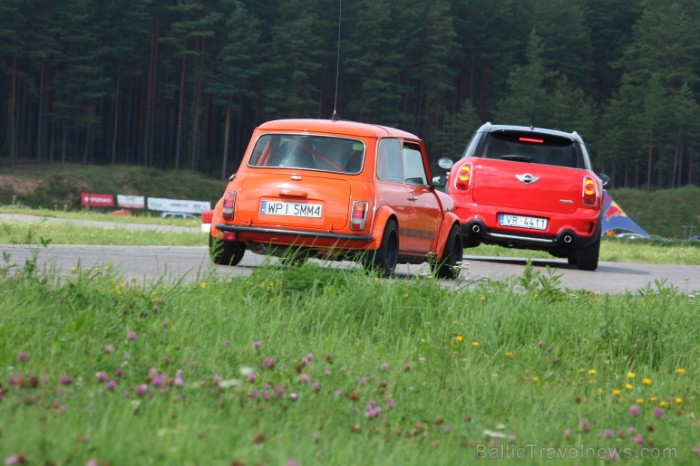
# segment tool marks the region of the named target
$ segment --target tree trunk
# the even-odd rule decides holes
[[[204,39],[200,38],[197,45],[198,53],[195,63],[195,71],[194,69],[195,79],[193,85],[192,123],[191,138],[191,160],[190,167],[193,171],[197,169],[197,161],[199,157],[198,149],[199,147],[199,131],[201,104],[201,92],[202,82],[201,78],[202,64],[204,49]]]
[[[112,140],[111,155],[111,164],[112,166],[116,165],[116,153],[118,133],[119,128],[120,108],[121,97],[120,96],[121,79],[119,76],[116,83],[115,98],[115,105],[113,117],[114,119]]]
[[[225,181],[228,171],[227,162],[228,158],[230,139],[230,134],[232,114],[232,97],[229,97],[226,109],[225,125],[224,130],[224,145],[222,153],[222,166],[221,179]]]
[[[41,162],[44,157],[44,149],[45,143],[44,130],[45,132],[44,116],[49,111],[43,107],[45,107],[45,98],[44,94],[48,80],[47,75],[47,60],[42,60],[40,73],[38,99],[38,105],[39,111],[37,117],[37,135],[36,139],[37,143],[37,148],[36,152],[37,162]]]
[[[154,119],[156,100],[157,78],[157,63],[159,47],[159,13],[154,15],[151,31],[151,39],[148,78],[148,86],[146,102],[146,112],[144,124],[143,151],[143,163],[145,167],[149,167],[153,148],[154,128]]]
[[[18,157],[17,129],[16,120],[17,78],[18,72],[17,68],[18,66],[16,57],[14,57],[12,64],[12,81],[11,92],[9,102],[9,116],[10,122],[9,126],[10,150],[10,166],[13,167],[16,165]]]
[[[175,149],[175,169],[179,169],[180,167],[181,146],[185,104],[185,94],[186,72],[186,56],[183,54],[181,61],[181,70],[179,96],[176,136]]]
[[[651,179],[653,160],[653,137],[650,131],[648,146],[647,172],[646,188],[648,191],[651,187]]]

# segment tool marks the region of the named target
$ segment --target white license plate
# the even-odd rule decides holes
[[[539,230],[547,230],[547,219],[534,217],[504,214],[499,214],[498,221],[499,219],[499,225],[504,226],[515,227]]]
[[[299,217],[314,218],[322,218],[323,210],[322,204],[315,203],[286,202],[282,201],[263,200],[261,206],[261,215],[275,215]]]

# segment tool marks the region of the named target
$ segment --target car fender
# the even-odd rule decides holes
[[[220,198],[217,202],[213,210],[211,221],[210,234],[212,237],[221,238],[223,237],[223,233],[216,227],[217,224],[222,222],[222,210],[223,198]]]
[[[436,256],[438,259],[443,256],[446,245],[451,229],[456,225],[461,230],[461,226],[459,218],[454,212],[445,212],[443,221],[441,223],[439,232],[437,236],[437,241],[435,249]]]
[[[375,250],[380,247],[386,225],[389,219],[392,218],[398,223],[397,217],[394,211],[388,206],[384,205],[379,207],[377,211],[374,212],[374,220],[372,224],[371,235],[373,239],[367,246],[367,250]]]

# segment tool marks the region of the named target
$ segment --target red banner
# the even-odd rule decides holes
[[[81,193],[81,205],[85,206],[96,207],[114,207],[114,195],[110,194],[89,193]]]

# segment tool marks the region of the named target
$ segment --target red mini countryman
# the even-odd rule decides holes
[[[523,249],[544,250],[557,257],[568,258],[568,263],[584,270],[594,270],[598,267],[601,230],[601,218],[604,185],[609,178],[594,174],[583,139],[575,132],[570,133],[548,129],[518,126],[494,125],[486,122],[475,134],[461,159],[455,162],[448,158],[439,159],[439,165],[449,171],[445,189],[454,200],[457,214],[460,218],[465,247],[475,247],[482,243]]]
[[[457,278],[463,250],[460,224],[451,198],[432,187],[428,160],[422,140],[408,132],[384,126],[339,120],[288,119],[267,122],[256,128],[238,170],[230,179],[212,214],[210,237],[210,254],[216,264],[238,265],[246,251],[303,260],[309,257],[357,260],[384,276],[394,274],[397,263],[430,262],[435,275],[441,278]]]

